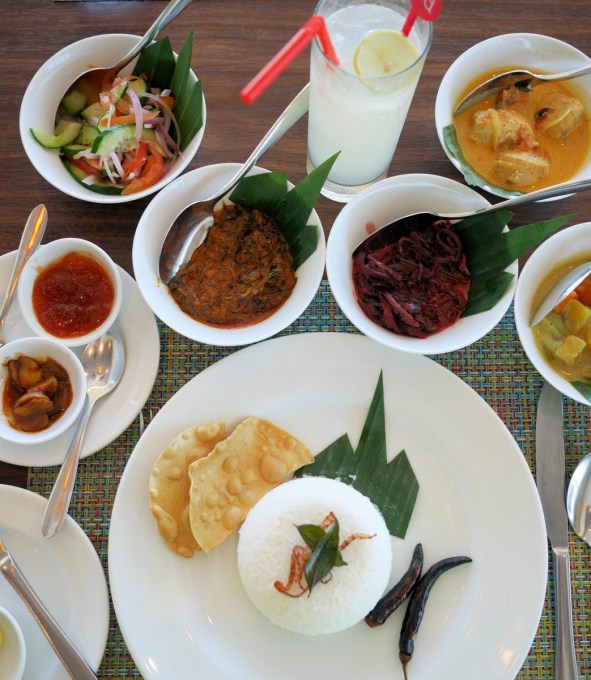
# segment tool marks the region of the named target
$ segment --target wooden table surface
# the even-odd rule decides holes
[[[113,206],[85,203],[60,193],[35,171],[23,151],[18,128],[18,112],[26,86],[38,68],[53,54],[70,43],[95,34],[119,32],[141,35],[166,4],[161,0],[77,1],[27,0],[23,2],[0,0],[3,29],[0,50],[2,61],[1,89],[6,132],[0,136],[1,179],[0,184],[0,254],[16,249],[25,220],[34,206],[42,202],[48,207],[49,220],[45,241],[71,236],[89,239],[108,251],[118,264],[132,274],[131,253],[135,227],[150,198]],[[316,3],[310,0],[195,0],[165,31],[178,51],[191,26],[196,30],[192,66],[203,82],[207,108],[207,123],[203,143],[189,169],[221,162],[242,162],[298,90],[307,82],[309,58],[307,49],[254,105],[248,107],[240,101],[237,93],[311,15]],[[451,63],[467,48],[494,35],[516,32],[540,33],[564,40],[591,56],[591,24],[585,0],[558,3],[554,0],[493,0],[489,2],[451,0],[444,5],[435,27],[433,43],[389,174],[432,173],[462,181],[462,177],[449,162],[438,141],[434,125],[434,105],[439,83]],[[266,156],[261,164],[270,169],[287,171],[289,178],[296,183],[305,175],[306,145],[306,116]],[[555,208],[548,205],[522,206],[513,224],[519,224],[570,212],[576,213],[576,221],[585,221],[591,218],[591,194],[578,194]],[[0,463],[0,483],[26,486],[26,468]],[[342,206],[322,197],[316,206],[327,234]]]

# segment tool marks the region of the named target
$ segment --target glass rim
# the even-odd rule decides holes
[[[425,59],[432,42],[433,36],[433,22],[417,17],[415,24],[420,23],[426,25],[428,30],[427,39],[423,48],[414,61],[403,69],[392,74],[379,76],[363,76],[343,69],[339,64],[335,64],[329,60],[324,51],[320,42],[319,36],[315,36],[313,42],[313,47],[319,50],[325,63],[327,63],[335,70],[344,76],[358,80],[362,80],[375,83],[384,82],[390,79],[396,78],[404,75],[413,69],[418,64]],[[315,13],[319,13],[318,11],[324,0],[320,0],[316,7]],[[372,4],[370,3],[363,3],[359,2],[354,4]]]

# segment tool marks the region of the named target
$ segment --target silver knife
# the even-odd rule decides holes
[[[33,590],[5,546],[0,539],[0,570],[8,582],[22,599],[40,627],[66,670],[73,680],[97,680],[96,674],[57,623]]]
[[[572,618],[570,565],[568,541],[568,522],[565,501],[565,459],[563,425],[562,394],[546,382],[543,386],[538,404],[536,428],[536,469],[537,485],[544,513],[546,528],[552,550],[554,570],[556,601],[556,680],[577,680],[578,676],[574,642]]]

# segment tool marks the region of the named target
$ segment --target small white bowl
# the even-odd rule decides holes
[[[330,286],[337,302],[348,319],[364,334],[390,347],[400,350],[428,355],[445,353],[462,348],[478,340],[491,330],[505,314],[512,300],[518,271],[518,263],[514,262],[506,269],[516,277],[504,295],[491,310],[460,319],[450,327],[423,339],[399,335],[375,323],[366,316],[357,302],[352,279],[352,254],[358,244],[368,236],[367,225],[371,224],[379,228],[407,215],[433,210],[442,211],[463,211],[485,207],[491,204],[473,190],[453,180],[426,174],[411,174],[385,178],[358,196],[345,206],[333,224],[328,238],[326,266]]]
[[[591,64],[590,58],[574,47],[557,39],[542,35],[526,33],[515,33],[492,37],[471,47],[454,61],[444,76],[438,90],[435,106],[435,120],[438,137],[445,152],[454,166],[462,173],[461,165],[448,151],[443,138],[443,129],[453,123],[453,112],[465,88],[477,78],[493,70],[499,73],[519,67],[543,73],[561,72]],[[591,112],[591,76],[585,76],[569,82],[568,86],[582,102],[587,112]],[[591,152],[578,173],[569,179],[587,178],[591,173]],[[487,184],[483,187],[492,194],[500,196],[508,196],[516,194]]]
[[[113,261],[105,251],[91,242],[82,239],[70,238],[57,240],[41,246],[31,257],[23,269],[17,290],[17,295],[20,309],[26,323],[33,331],[38,336],[55,340],[66,346],[75,347],[84,345],[97,339],[109,329],[115,321],[120,311],[122,299],[122,286],[119,270]],[[72,252],[81,253],[92,258],[102,265],[109,276],[114,287],[114,299],[111,311],[103,323],[94,330],[86,334],[72,338],[64,338],[56,336],[47,331],[40,323],[34,311],[32,301],[33,288],[39,272],[52,263]]]
[[[239,328],[217,328],[194,320],[180,309],[170,294],[168,287],[160,280],[158,264],[164,238],[174,220],[180,211],[194,201],[213,195],[225,182],[229,180],[240,166],[236,164],[220,164],[200,168],[186,174],[172,183],[152,200],[143,214],[136,229],[133,246],[133,265],[135,278],[142,294],[154,313],[165,323],[180,334],[192,340],[218,346],[233,346],[244,345],[267,339],[285,328],[300,316],[313,299],[324,273],[326,243],[321,223],[314,209],[307,222],[316,227],[318,234],[317,250],[296,270],[297,282],[286,302],[270,316],[258,323]],[[256,166],[248,174],[259,174],[267,171]]]
[[[31,445],[46,442],[58,436],[67,430],[73,423],[81,412],[85,399],[87,386],[85,372],[80,361],[72,350],[53,340],[36,337],[17,339],[8,343],[0,348],[0,399],[2,403],[0,410],[0,438],[19,444]],[[9,380],[6,362],[19,355],[24,355],[36,359],[51,358],[61,365],[68,373],[72,389],[72,401],[61,417],[56,420],[47,428],[38,432],[24,432],[16,429],[11,426],[4,412],[3,400],[5,381]]]
[[[21,680],[24,672],[26,657],[26,649],[24,637],[20,627],[15,618],[4,608],[0,606],[0,637],[3,637],[3,641],[0,645],[0,677],[4,680]]]
[[[102,34],[83,39],[65,47],[43,64],[34,76],[26,89],[21,105],[19,123],[21,140],[27,156],[40,175],[56,188],[69,195],[87,202],[114,204],[138,200],[158,191],[181,174],[194,157],[201,143],[204,134],[206,118],[205,101],[203,97],[203,125],[167,173],[156,183],[147,189],[128,195],[105,195],[96,193],[84,187],[73,178],[60,160],[58,150],[45,149],[33,137],[29,129],[36,128],[53,133],[55,114],[62,97],[75,79],[93,65],[108,67],[126,54],[140,40],[138,36],[126,34]],[[123,70],[122,74],[132,73],[134,61]],[[190,77],[193,82],[198,81],[195,73],[191,70]]]
[[[560,263],[586,253],[591,253],[591,221],[568,227],[550,237],[533,252],[526,262],[520,275],[516,290],[514,309],[516,327],[520,341],[527,356],[530,361],[543,378],[563,394],[584,405],[591,406],[590,402],[568,381],[551,368],[535,341],[533,332],[529,324],[533,314],[537,310],[532,309],[533,299],[542,281]]]

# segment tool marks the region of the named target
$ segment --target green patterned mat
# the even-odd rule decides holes
[[[511,309],[500,324],[481,340],[469,347],[434,359],[463,379],[490,404],[515,437],[530,467],[534,472],[534,430],[536,406],[542,380],[524,355],[516,333]],[[118,482],[140,434],[138,419],[117,440],[80,464],[71,513],[92,541],[107,572],[107,545],[110,516]],[[219,348],[188,341],[160,323],[161,349],[160,367],[155,385],[143,412],[145,423],[181,387],[199,372],[239,348]],[[574,627],[581,678],[591,676],[591,634],[589,616],[591,601],[591,550],[571,532],[570,543]],[[550,565],[549,586],[546,602],[537,633],[518,679],[554,678],[555,648],[555,625],[553,575]],[[314,300],[306,311],[284,334],[311,332],[356,332],[335,303],[327,282],[323,282]],[[107,647],[99,673],[99,678],[131,678],[140,676],[128,652],[111,606],[111,620]],[[577,461],[587,452],[587,408],[565,398],[564,407],[567,466],[567,477],[571,474]],[[28,489],[48,497],[56,474],[56,468],[29,470]]]

